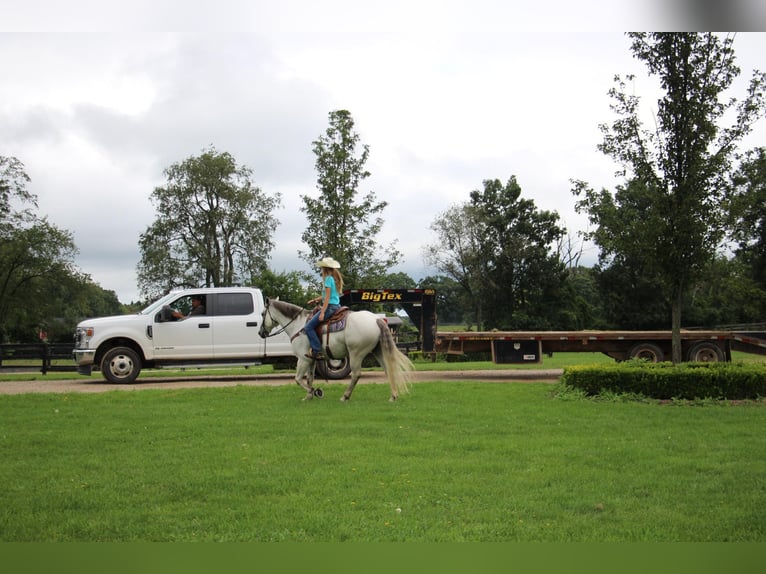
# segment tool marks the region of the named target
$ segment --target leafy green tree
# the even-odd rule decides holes
[[[30,178],[26,173],[23,163],[15,157],[0,156],[0,225],[6,226],[11,224],[13,220],[31,214],[28,207],[22,213],[15,213],[13,203],[14,199],[21,204],[29,204],[33,207],[37,207],[36,198],[27,188]]]
[[[533,200],[521,198],[521,189],[514,176],[504,185],[497,179],[484,181],[484,189],[471,191],[471,203],[482,225],[479,239],[483,269],[480,294],[492,315],[487,315],[485,323],[487,328],[533,329],[556,328],[560,327],[559,305],[565,278],[565,266],[554,248],[567,231],[558,225],[559,217],[556,212],[537,209]]]
[[[365,168],[369,153],[369,146],[364,145],[357,151],[360,139],[354,128],[354,120],[348,110],[339,110],[329,113],[329,126],[324,134],[312,143],[316,161],[318,197],[301,196],[304,203],[301,209],[307,216],[308,226],[302,235],[302,240],[307,247],[307,251],[299,251],[299,255],[313,267],[315,261],[325,256],[331,256],[340,262],[345,284],[349,288],[362,288],[379,283],[389,268],[397,264],[402,256],[394,244],[385,247],[377,240],[384,222],[381,214],[387,205],[384,201],[378,202],[373,191],[361,197],[359,187],[370,174]]]
[[[77,250],[70,232],[60,229],[35,213],[37,197],[26,188],[30,180],[19,159],[0,157],[0,341],[14,340],[26,342],[37,339],[38,332],[50,322],[52,317],[62,316],[61,309],[70,304],[71,300],[52,297],[50,291],[51,286],[66,282],[77,274],[74,261]]]
[[[165,170],[166,186],[154,188],[151,198],[157,209],[157,218],[140,237],[141,260],[138,265],[138,280],[140,291],[151,299],[175,287],[214,286],[230,286],[244,281],[266,268],[273,244],[272,237],[278,223],[272,213],[282,202],[279,193],[269,196],[253,183],[251,168],[240,166],[228,152],[219,152],[212,146],[199,155],[174,164]]]
[[[47,341],[58,343],[71,343],[75,325],[84,318],[124,314],[125,310],[118,300],[115,292],[101,288],[86,274],[77,272],[60,274],[52,281],[45,279],[34,282],[34,290],[37,301],[34,307],[34,312],[40,314],[36,320],[24,328],[27,333],[26,340],[35,335],[38,327],[47,334]]]
[[[405,272],[388,273],[381,278],[379,284],[371,286],[369,288],[381,288],[404,289],[413,289],[417,287],[417,282]]]
[[[749,270],[748,275],[759,284],[766,289],[766,148],[751,150],[733,176],[734,193],[731,204],[732,228],[732,236],[738,245],[736,256]]]
[[[261,289],[265,297],[278,298],[284,301],[299,305],[305,305],[306,301],[318,295],[307,287],[307,278],[305,274],[297,271],[283,272],[278,273],[268,269],[264,269],[251,279],[250,284]]]
[[[566,232],[558,226],[558,213],[537,210],[533,200],[523,199],[515,177],[511,177],[505,185],[498,179],[483,181],[483,190],[473,190],[470,195],[470,203],[453,206],[435,219],[431,226],[437,235],[437,241],[425,248],[426,260],[437,269],[460,284],[474,310],[474,320],[479,328],[523,329],[528,328],[553,328],[559,321],[558,312],[565,276],[565,266],[553,248]]]
[[[596,269],[582,266],[567,267],[565,280],[561,289],[562,296],[556,307],[558,311],[557,322],[557,329],[566,330],[601,329],[607,328],[607,322],[604,313],[602,296],[598,286]]]
[[[477,219],[475,209],[468,203],[450,205],[447,210],[437,215],[429,227],[436,235],[435,242],[424,246],[423,253],[425,261],[441,273],[440,277],[450,280],[459,287],[462,294],[460,302],[463,318],[469,329],[473,324],[482,325],[483,319],[483,299],[481,295],[481,286],[483,267],[481,245],[481,222]],[[437,307],[440,302],[437,290]]]
[[[716,252],[724,234],[726,214],[724,208],[728,181],[738,142],[750,131],[753,123],[763,112],[764,73],[754,72],[746,95],[741,102],[726,93],[740,72],[735,63],[732,37],[722,38],[712,33],[630,33],[632,54],[646,65],[649,75],[657,77],[663,95],[658,101],[654,129],[645,129],[640,116],[639,97],[633,93],[632,76],[615,78],[615,86],[609,91],[617,118],[611,125],[600,125],[604,138],[598,148],[621,165],[625,183],[614,196],[608,191],[595,192],[584,182],[575,180],[573,193],[581,198],[576,205],[577,211],[589,213],[590,221],[597,227],[589,235],[601,249],[600,262],[605,265],[639,259],[655,285],[654,290],[669,301],[673,336],[673,362],[681,362],[680,328],[684,299]],[[734,122],[726,128],[718,127],[731,110]]]
[[[658,280],[655,274],[646,268],[642,259],[622,257],[614,259],[608,266],[598,266],[594,268],[594,276],[598,290],[601,309],[608,329],[641,330],[668,329],[670,316],[669,299],[658,292]]]
[[[434,289],[436,293],[436,302],[438,322],[444,324],[458,324],[463,322],[465,316],[471,316],[471,308],[464,299],[463,292],[457,282],[453,279],[444,275],[437,275],[423,278],[418,284],[418,287],[424,289]]]
[[[740,259],[718,256],[703,270],[701,277],[690,291],[685,302],[684,311],[685,325],[714,328],[727,325],[758,322],[762,323],[766,318],[766,286],[761,284],[752,277],[748,265]]]

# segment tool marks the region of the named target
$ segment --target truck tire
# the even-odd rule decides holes
[[[688,351],[687,360],[690,362],[720,362],[724,361],[724,354],[722,349],[717,345],[711,342],[700,342],[693,345]]]
[[[642,359],[654,363],[658,363],[664,361],[664,353],[657,345],[650,343],[638,343],[629,350],[628,355],[628,359]]]
[[[319,377],[331,380],[343,379],[349,376],[351,370],[348,356],[340,359],[328,359],[325,361],[317,361],[317,373]]]
[[[114,347],[106,352],[101,362],[101,371],[105,379],[111,383],[120,384],[126,384],[133,383],[139,375],[142,366],[141,361],[137,353],[132,349],[128,347]]]

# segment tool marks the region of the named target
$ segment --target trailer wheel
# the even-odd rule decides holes
[[[716,344],[709,342],[699,342],[692,346],[688,352],[687,360],[691,362],[722,362],[724,359],[724,354],[722,349]]]
[[[662,362],[664,359],[664,353],[658,346],[651,343],[639,343],[631,348],[628,354],[628,359],[642,359],[654,363]]]
[[[348,377],[351,371],[350,363],[347,356],[339,359],[329,359],[316,362],[317,373],[319,377],[334,380],[342,379]]]

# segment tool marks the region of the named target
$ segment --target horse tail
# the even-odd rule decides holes
[[[401,393],[409,392],[409,373],[414,370],[414,366],[410,359],[397,348],[390,330],[386,322],[382,318],[378,318],[377,322],[380,332],[380,336],[379,340],[384,366],[389,384],[391,388],[392,398],[396,398]]]

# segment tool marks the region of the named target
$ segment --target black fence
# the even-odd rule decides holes
[[[27,344],[0,344],[0,372],[26,372],[32,370],[38,370],[43,374],[50,372],[76,372],[73,356],[74,346],[69,344],[29,343]],[[401,342],[396,345],[400,350],[406,353],[421,350],[423,344],[419,341]]]
[[[71,372],[76,370],[73,358],[73,345],[69,344],[30,343],[26,344],[0,344],[0,372],[38,370],[44,374],[52,371],[65,372]],[[69,364],[60,364],[66,361]]]

